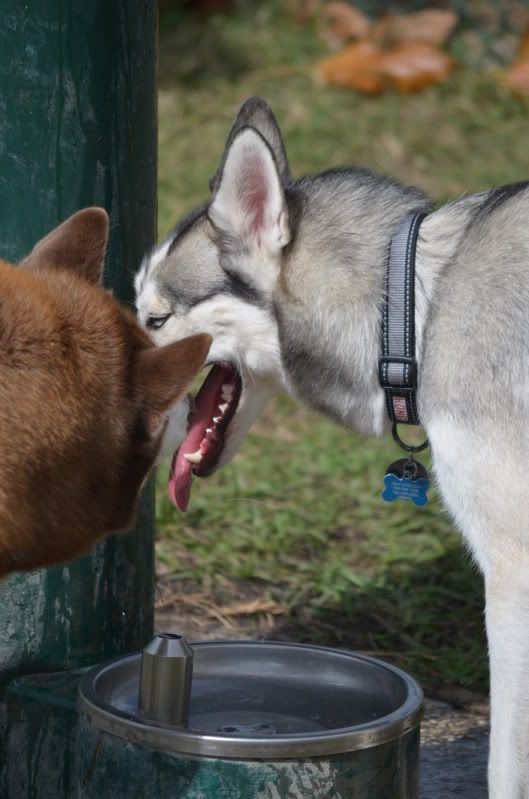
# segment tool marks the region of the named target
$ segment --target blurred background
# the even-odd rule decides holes
[[[441,203],[457,195],[529,178],[527,127],[529,111],[529,4],[497,0],[441,2],[326,2],[322,0],[253,1],[249,0],[161,0],[159,84],[159,232],[161,237],[185,213],[208,198],[208,180],[216,170],[231,123],[241,102],[252,93],[262,95],[273,108],[284,136],[294,176],[344,164],[365,165],[422,188]],[[195,483],[189,513],[180,516],[167,499],[167,470],[158,474],[157,625],[198,639],[258,637],[307,641],[351,648],[380,656],[408,669],[421,680],[430,695],[451,699],[487,691],[482,585],[434,490],[428,507],[420,510],[406,503],[386,505],[380,498],[385,468],[402,454],[391,440],[367,441],[310,413],[283,397],[270,404],[232,465],[208,480]]]

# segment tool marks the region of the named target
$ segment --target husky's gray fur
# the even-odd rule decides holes
[[[416,321],[419,370],[419,413],[431,443],[436,476],[446,504],[458,524],[485,578],[491,678],[492,725],[489,788],[491,799],[521,799],[529,796],[529,500],[525,462],[529,454],[529,186],[527,182],[464,197],[433,211],[430,201],[421,193],[363,169],[338,169],[293,181],[277,124],[266,105],[256,97],[244,105],[230,135],[221,165],[212,182],[212,200],[179,225],[144,262],[137,279],[138,314],[161,344],[200,330],[213,334],[212,361],[234,361],[243,375],[243,394],[221,463],[230,460],[262,405],[277,390],[284,389],[309,406],[358,431],[379,435],[387,429],[384,400],[377,376],[385,267],[391,237],[406,212],[417,209],[431,211],[420,228],[416,268]]]

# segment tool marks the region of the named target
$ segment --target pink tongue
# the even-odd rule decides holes
[[[206,378],[195,399],[195,407],[186,438],[173,458],[169,478],[169,495],[174,504],[182,511],[187,511],[189,501],[192,477],[192,464],[183,456],[197,451],[206,435],[206,428],[210,427],[212,418],[217,407],[217,400],[220,394],[222,385],[233,380],[233,372],[225,367],[213,366]]]

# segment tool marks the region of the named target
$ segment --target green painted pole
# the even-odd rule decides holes
[[[73,212],[90,204],[105,206],[112,220],[106,281],[120,299],[130,302],[133,270],[156,238],[156,95],[157,1],[147,0],[0,0],[0,256],[15,261],[25,254],[39,238]],[[0,658],[2,687],[15,675],[64,670],[88,665],[143,646],[153,633],[153,492],[149,487],[135,529],[130,535],[109,538],[87,557],[61,568],[13,576],[2,590],[0,605]]]

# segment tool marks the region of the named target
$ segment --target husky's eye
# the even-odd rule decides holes
[[[153,329],[157,330],[163,327],[167,320],[171,317],[172,313],[169,313],[164,315],[152,316],[147,317],[146,324],[147,329]]]

